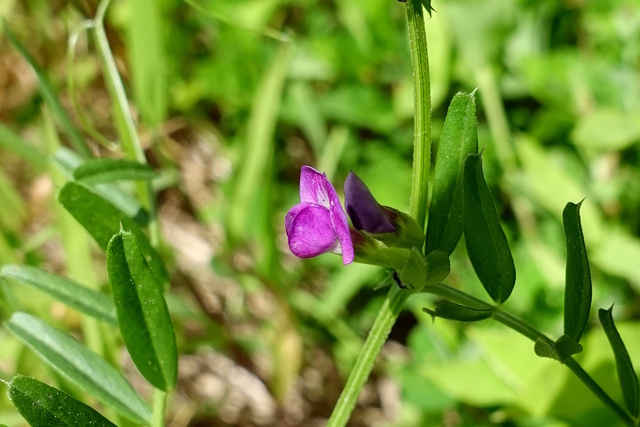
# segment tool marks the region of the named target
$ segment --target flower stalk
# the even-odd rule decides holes
[[[392,285],[388,294],[380,309],[363,347],[356,361],[338,401],[328,422],[327,427],[341,427],[346,425],[355,406],[361,391],[369,376],[376,360],[407,299],[411,293]]]
[[[430,166],[431,138],[431,106],[430,83],[427,43],[422,0],[406,0],[406,15],[408,27],[411,59],[414,79],[413,83],[414,93],[414,136],[413,169],[410,205],[410,213],[418,222],[424,228],[426,218],[428,191],[428,182]]]

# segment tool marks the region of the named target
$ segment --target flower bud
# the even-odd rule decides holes
[[[344,184],[345,202],[346,211],[350,218],[354,227],[358,230],[363,230],[369,233],[376,234],[391,233],[395,232],[395,228],[386,216],[385,211],[377,202],[366,185],[355,173],[351,171],[348,176]]]

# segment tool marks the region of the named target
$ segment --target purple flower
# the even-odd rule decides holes
[[[335,190],[324,173],[320,173],[311,167],[303,166],[301,170],[300,181],[300,203],[294,206],[287,214],[285,220],[285,226],[291,252],[297,256],[303,258],[313,257],[328,252],[341,253],[345,265],[354,261],[354,249],[350,234],[347,217],[341,205]]]
[[[364,182],[354,173],[350,172],[344,184],[345,202],[346,211],[351,219],[353,225],[356,229],[365,231],[373,234],[392,233],[397,230],[390,220],[388,211],[379,205]]]

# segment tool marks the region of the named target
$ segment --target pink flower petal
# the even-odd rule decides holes
[[[337,237],[332,225],[330,210],[318,205],[309,204],[297,210],[290,220],[287,230],[289,245],[291,252],[297,256],[303,258],[313,257],[329,251],[333,250],[337,242]],[[296,209],[300,205],[296,205],[292,210]]]
[[[301,170],[300,179],[300,201],[317,204],[329,208],[330,192],[336,192],[324,173],[321,173],[309,166],[303,166]]]
[[[354,256],[354,251],[349,230],[348,220],[335,190],[324,173],[319,172],[310,166],[303,166],[300,175],[300,203],[292,208],[287,214],[285,221],[285,226],[289,240],[289,245],[292,252],[299,257],[312,257],[330,251],[342,254],[344,265],[353,262]]]

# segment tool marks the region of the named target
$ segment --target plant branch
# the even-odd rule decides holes
[[[414,79],[413,83],[414,93],[414,131],[413,170],[410,205],[410,214],[417,220],[421,227],[425,227],[428,193],[428,182],[430,166],[431,136],[431,107],[430,84],[427,44],[422,2],[418,0],[407,0],[406,5],[406,15],[408,27],[410,51]]]
[[[540,340],[544,341],[550,345],[555,347],[555,342],[544,334],[540,332],[532,326],[503,310],[499,307],[485,302],[463,292],[444,284],[431,285],[422,289],[423,292],[438,295],[451,301],[459,304],[474,308],[495,310],[492,317],[499,322],[535,342]],[[631,427],[636,427],[636,424],[630,416],[612,399],[573,358],[570,357],[565,360],[564,364],[597,396],[604,405],[608,407],[627,425]]]

